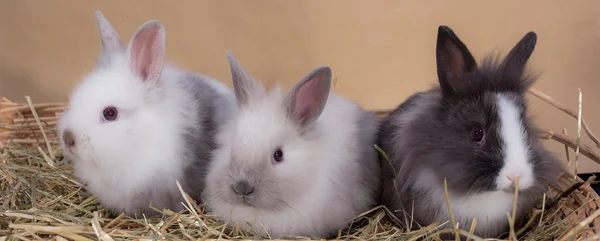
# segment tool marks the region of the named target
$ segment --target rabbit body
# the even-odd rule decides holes
[[[149,206],[159,209],[168,208],[174,211],[181,211],[183,198],[176,184],[177,179],[185,190],[198,202],[203,188],[205,170],[211,157],[212,150],[216,147],[215,136],[222,123],[230,119],[235,109],[233,92],[220,82],[202,75],[183,72],[171,65],[163,65],[164,51],[164,30],[158,21],[150,21],[140,27],[133,36],[128,49],[124,48],[117,34],[99,12],[96,16],[103,38],[103,50],[95,70],[87,75],[71,93],[68,108],[59,121],[59,131],[62,147],[66,156],[73,160],[76,176],[87,184],[86,189],[97,198],[104,207],[115,212],[124,211],[128,214],[156,215]]]
[[[268,234],[274,238],[284,235],[296,235],[326,237],[345,227],[352,219],[376,205],[379,192],[379,168],[374,145],[379,121],[375,115],[365,111],[357,104],[341,96],[329,94],[330,71],[328,67],[319,68],[300,81],[287,95],[283,95],[278,89],[267,94],[244,70],[230,54],[230,59],[239,108],[234,119],[219,138],[222,147],[216,153],[207,178],[206,199],[211,209],[215,214],[231,224],[237,223],[262,235]],[[239,186],[240,181],[253,190],[246,195],[240,195]],[[282,160],[277,159],[277,150],[282,152]],[[322,106],[322,114],[314,110]],[[295,100],[296,110],[290,110]],[[246,226],[247,221],[252,227]]]
[[[536,39],[535,34],[529,33],[522,39],[501,63],[492,58],[484,59],[482,66],[478,67],[467,48],[449,28],[441,26],[438,33],[438,73],[440,86],[412,95],[386,118],[381,125],[378,140],[378,144],[390,158],[391,163],[380,157],[382,172],[382,201],[405,225],[415,227],[409,219],[421,225],[450,221],[443,181],[447,181],[449,203],[455,220],[461,229],[470,229],[473,218],[477,218],[476,235],[495,237],[508,231],[507,213],[512,214],[515,184],[519,179],[519,191],[516,215],[521,216],[538,204],[547,185],[556,180],[560,169],[559,161],[541,146],[538,140],[538,135],[527,115],[527,105],[523,94],[535,79],[524,72],[525,63],[533,50]]]

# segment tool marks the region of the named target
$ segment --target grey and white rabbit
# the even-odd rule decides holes
[[[514,181],[519,177],[518,216],[531,210],[540,199],[548,184],[557,178],[560,168],[560,162],[543,148],[528,116],[527,104],[524,95],[526,91],[535,80],[534,75],[526,73],[526,63],[534,49],[537,37],[534,32],[527,33],[508,54],[501,63],[490,57],[485,59],[479,67],[465,45],[448,26],[439,26],[436,51],[439,86],[411,96],[388,116],[382,123],[377,143],[391,159],[391,165],[384,158],[380,158],[382,170],[382,202],[401,220],[411,220],[409,214],[414,212],[413,220],[422,225],[450,220],[444,193],[444,179],[447,180],[450,204],[456,221],[461,228],[468,230],[474,217],[479,221],[474,233],[494,238],[508,230],[507,213],[512,213],[514,193]]]
[[[85,77],[71,93],[68,110],[61,116],[58,126],[63,153],[73,161],[76,176],[87,185],[87,190],[96,197],[105,208],[117,212],[155,215],[149,205],[159,209],[168,208],[175,211],[182,210],[182,196],[176,185],[176,180],[180,181],[185,190],[198,202],[204,185],[204,179],[212,151],[216,146],[215,137],[222,123],[230,119],[236,107],[233,92],[225,85],[215,80],[196,74],[183,72],[170,65],[163,65],[165,54],[165,31],[162,24],[155,20],[149,21],[140,26],[131,38],[126,49],[119,36],[105,17],[98,11],[95,15],[102,42],[102,50],[95,69]]]
[[[269,234],[273,239],[285,235],[296,235],[326,237],[347,226],[353,218],[377,205],[379,193],[379,166],[376,151],[373,146],[376,140],[379,120],[373,113],[365,111],[357,104],[343,97],[330,93],[332,73],[329,67],[325,66],[314,69],[284,95],[278,88],[269,92],[251,76],[233,56],[229,51],[228,53],[238,110],[234,118],[219,137],[220,148],[216,151],[207,178],[205,200],[213,213],[231,225],[236,223],[261,235]],[[251,229],[245,222],[251,223]]]

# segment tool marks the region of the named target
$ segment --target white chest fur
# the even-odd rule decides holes
[[[449,198],[450,206],[457,222],[461,225],[468,225],[465,229],[469,228],[474,218],[477,218],[477,223],[476,230],[480,230],[483,231],[488,225],[488,229],[492,226],[504,226],[508,224],[507,214],[512,213],[514,195],[503,191],[494,191],[464,196],[456,196],[449,193]],[[448,216],[447,212],[447,208],[444,207]]]
[[[459,223],[459,227],[468,230],[470,228],[474,218],[477,218],[476,232],[483,233],[486,229],[490,234],[490,231],[494,232],[499,228],[505,228],[508,224],[507,213],[512,214],[514,194],[502,191],[493,191],[474,194],[460,195],[454,194],[450,190],[448,196],[451,209],[456,222]],[[428,187],[419,187],[429,189],[428,196],[425,200],[430,200],[434,215],[436,220],[441,222],[450,221],[450,217],[444,192],[443,183],[436,184],[433,180],[433,174],[427,171],[423,171],[419,177],[419,182]]]

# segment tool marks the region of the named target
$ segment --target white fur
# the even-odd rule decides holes
[[[487,226],[488,234],[493,229],[502,229],[508,225],[506,213],[512,214],[514,194],[503,191],[495,191],[464,195],[457,195],[449,191],[449,202],[456,222],[461,224],[460,228],[468,230],[474,218],[477,218],[476,232],[483,234]],[[423,190],[428,190],[427,193],[429,197],[432,212],[437,212],[437,220],[450,220],[450,216],[448,210],[444,192],[443,183],[438,183],[433,180],[439,180],[428,170],[423,170],[418,177],[417,185],[422,185]]]
[[[195,125],[198,117],[194,114],[193,97],[189,92],[177,87],[179,72],[169,67],[164,68],[160,82],[164,87],[161,100],[149,101],[154,96],[148,96],[146,86],[130,72],[125,56],[119,54],[112,57],[112,67],[107,69],[99,69],[85,77],[83,81],[71,94],[69,108],[61,118],[59,127],[61,135],[67,127],[76,135],[76,144],[74,152],[64,151],[74,162],[75,174],[88,185],[87,189],[97,197],[103,205],[111,209],[119,210],[123,209],[128,210],[148,206],[152,200],[161,200],[165,194],[178,195],[175,180],[181,180],[183,174],[184,160],[181,156],[184,140],[180,137],[183,129]],[[119,118],[113,122],[102,122],[102,110],[109,105],[116,106],[119,111]],[[151,188],[158,191],[146,203],[136,203],[139,194]],[[151,203],[158,208],[166,203]]]
[[[499,189],[508,189],[513,185],[513,181],[519,178],[519,189],[523,190],[531,187],[534,183],[533,167],[529,161],[529,149],[526,142],[525,130],[519,117],[520,113],[518,107],[508,98],[502,94],[497,94],[497,101],[500,120],[500,133],[503,141],[504,165],[500,171],[496,183]]]
[[[96,12],[96,20],[102,36],[103,54],[97,68],[83,79],[70,95],[69,108],[61,117],[58,125],[60,138],[68,130],[74,134],[75,147],[67,147],[62,139],[61,144],[66,156],[73,161],[76,176],[87,184],[87,190],[98,198],[101,204],[109,210],[120,212],[124,210],[129,214],[143,212],[150,216],[150,206],[160,209],[167,208],[176,211],[184,207],[179,203],[182,198],[176,184],[176,179],[185,184],[184,172],[194,159],[187,146],[184,136],[192,130],[197,130],[193,134],[203,135],[199,126],[198,105],[203,105],[190,89],[191,83],[185,81],[205,81],[221,94],[231,96],[229,104],[233,105],[233,95],[224,84],[208,78],[194,79],[172,66],[162,64],[164,59],[164,29],[158,21],[149,21],[140,27],[131,38],[127,49],[123,48],[119,37],[110,24],[100,12]],[[109,106],[117,107],[119,117],[113,121],[103,121],[102,111]],[[137,51],[149,51],[145,57],[152,58],[150,64],[141,60],[135,68],[131,65],[136,59],[131,59]],[[132,49],[132,43],[145,44],[146,38],[153,38],[154,49],[144,45],[136,45],[141,48]],[[146,81],[135,72],[137,67],[138,72],[149,70]],[[219,121],[226,117],[225,113],[217,111]],[[140,36],[140,31],[147,31]]]
[[[368,190],[355,187],[344,187],[341,181],[352,179],[361,167],[355,151],[358,144],[355,138],[357,128],[356,124],[357,112],[361,109],[358,105],[342,97],[331,94],[323,112],[315,124],[317,137],[312,140],[303,139],[299,134],[297,128],[285,117],[286,113],[283,107],[283,95],[277,90],[246,108],[238,110],[235,120],[220,137],[220,142],[224,144],[216,153],[207,178],[207,202],[215,214],[232,225],[236,223],[246,227],[245,222],[250,222],[258,234],[266,235],[261,223],[273,238],[283,235],[295,235],[322,236],[335,232],[359,214],[375,203]],[[229,175],[233,159],[246,161],[245,165],[252,166],[267,162],[267,168],[272,168],[276,176],[277,184],[276,190],[282,192],[280,198],[287,204],[281,206],[279,210],[271,210],[235,204],[229,201],[226,193],[229,189],[229,185],[216,181],[221,175]],[[284,145],[284,162],[273,165],[270,158],[277,145]],[[344,190],[352,190],[351,200],[343,198]]]

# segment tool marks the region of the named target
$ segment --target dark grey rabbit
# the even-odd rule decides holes
[[[450,220],[444,193],[444,179],[447,180],[450,204],[456,221],[461,228],[468,230],[474,217],[479,221],[474,233],[481,236],[496,237],[508,230],[507,213],[512,213],[514,193],[514,180],[519,179],[519,194],[517,214],[521,215],[530,210],[540,199],[548,184],[559,175],[560,162],[543,148],[538,140],[538,136],[527,114],[527,105],[524,95],[526,91],[535,81],[534,75],[525,72],[526,62],[533,52],[537,38],[534,32],[527,33],[500,63],[497,58],[487,57],[479,67],[467,48],[448,26],[440,26],[438,30],[436,55],[439,85],[429,90],[412,95],[383,121],[378,138],[378,144],[390,158],[391,164],[381,157],[382,173],[382,202],[402,221],[411,220],[410,214],[414,211],[413,220],[422,226],[437,222],[442,223]]]

